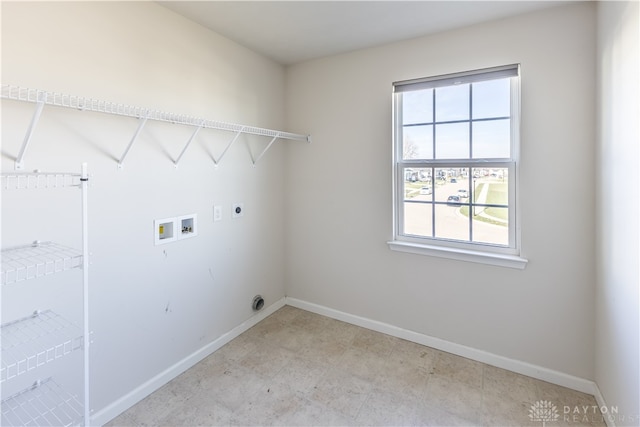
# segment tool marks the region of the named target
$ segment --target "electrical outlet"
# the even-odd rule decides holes
[[[220,206],[214,206],[213,209],[213,220],[214,222],[221,221],[222,219],[222,207]]]
[[[239,218],[243,216],[244,214],[244,205],[241,203],[237,203],[232,205],[232,218]]]

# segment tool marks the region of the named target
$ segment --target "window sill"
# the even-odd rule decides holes
[[[400,241],[389,241],[388,244],[391,250],[402,252],[431,256],[478,263],[518,269],[523,269],[526,267],[528,260],[518,256],[492,253],[460,249],[426,245]]]

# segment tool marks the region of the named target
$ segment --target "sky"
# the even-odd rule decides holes
[[[510,78],[499,79],[400,93],[402,105],[403,142],[415,144],[415,158],[432,159],[434,155],[433,150],[437,159],[469,159],[471,147],[474,158],[510,158],[510,142],[511,126],[509,117],[511,99]],[[461,120],[467,121],[460,123],[450,123]],[[435,118],[434,115],[434,94],[435,96]],[[469,126],[470,114],[473,121]],[[435,127],[435,148],[434,145],[434,125]],[[470,134],[472,135],[470,147]]]

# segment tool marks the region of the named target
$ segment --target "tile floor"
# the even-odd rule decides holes
[[[293,426],[327,425],[348,426],[394,426],[413,425],[436,426],[603,426],[602,417],[591,410],[578,416],[564,415],[565,408],[594,407],[596,401],[592,396],[332,319],[289,306],[285,306],[110,422],[107,426],[211,426],[215,425],[252,426],[274,425]],[[540,401],[546,401],[556,406],[550,412],[535,419],[530,417],[531,406]],[[552,421],[548,418],[556,414],[558,418]]]

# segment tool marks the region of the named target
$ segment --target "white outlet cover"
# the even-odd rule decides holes
[[[213,220],[214,222],[221,221],[222,219],[222,207],[220,206],[214,206],[213,209]]]
[[[241,203],[237,203],[232,205],[232,218],[239,218],[243,216],[244,214],[244,205]]]

